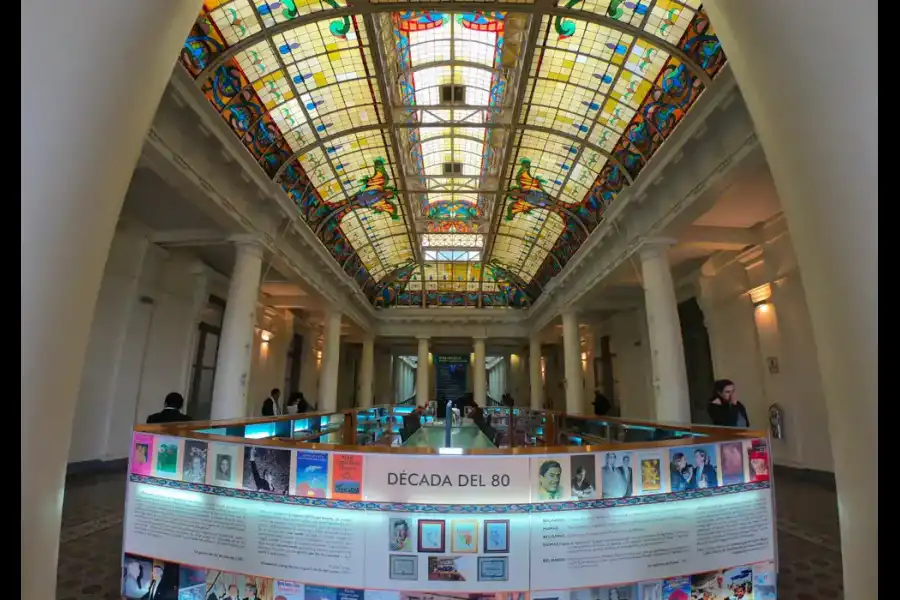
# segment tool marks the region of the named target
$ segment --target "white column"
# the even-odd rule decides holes
[[[485,338],[475,338],[473,351],[473,388],[474,400],[477,406],[483,407],[486,405],[487,385],[486,358]]]
[[[848,3],[824,0],[812,12],[802,3],[778,3],[773,0],[715,0],[707,8],[751,115],[769,164],[787,220],[805,289],[823,382],[834,461],[839,508],[845,596],[849,598],[878,598],[878,446],[878,138],[879,134],[878,105],[877,3],[873,0]]]
[[[222,332],[217,358],[211,413],[212,420],[241,418],[246,416],[248,384],[253,346],[263,253],[261,245],[256,242],[241,242],[236,244],[236,258],[229,285],[229,289],[223,321]]]
[[[340,364],[341,327],[342,313],[336,310],[330,310],[325,314],[323,354],[319,383],[319,393],[320,399],[318,405],[319,411],[335,412],[337,408],[339,368]]]
[[[373,406],[374,384],[374,336],[368,335],[363,339],[360,363],[359,380],[359,408],[367,408]]]
[[[21,395],[22,528],[29,533],[21,537],[21,581],[29,581],[29,594],[37,599],[55,596],[56,578],[46,574],[56,572],[65,472],[75,406],[97,296],[115,225],[147,131],[178,55],[201,6],[201,1],[125,3],[109,0],[81,4],[36,0],[22,4],[22,31],[41,33],[22,37],[21,112],[23,135],[21,142],[21,384],[30,392]],[[61,108],[59,90],[66,90],[65,107]],[[110,52],[110,48],[127,48],[127,52]],[[107,136],[112,123],[116,133]]]
[[[580,355],[580,340],[577,316],[574,312],[563,312],[562,317],[565,385],[566,407],[566,412],[570,414],[582,414],[583,379]]]
[[[655,404],[655,420],[666,423],[690,423],[691,419],[689,394],[682,337],[674,286],[666,250],[671,243],[667,240],[644,242],[639,252],[642,264],[642,276],[645,298],[652,367]]]
[[[429,340],[427,336],[418,337],[418,350],[417,359],[416,382],[415,386],[416,394],[416,404],[419,406],[425,406],[428,402],[430,398],[429,390],[430,392],[429,374],[430,370],[429,357]]]
[[[544,393],[543,380],[541,370],[541,342],[539,336],[535,335],[530,338],[529,345],[529,369],[530,391],[530,405],[532,410],[542,410],[544,403]]]

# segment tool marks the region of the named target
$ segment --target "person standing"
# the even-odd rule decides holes
[[[190,421],[193,420],[190,416],[181,412],[184,402],[184,397],[179,393],[173,392],[166,395],[164,402],[164,408],[162,411],[149,415],[146,422],[148,424],[155,424]]]
[[[279,401],[281,394],[280,390],[277,388],[273,388],[270,392],[270,396],[265,399],[262,406],[262,416],[279,416],[281,413],[281,409],[279,405]]]
[[[594,392],[593,408],[595,416],[604,416],[608,415],[612,407],[608,398],[598,390]]]
[[[737,400],[735,385],[733,381],[726,379],[721,379],[714,382],[714,396],[708,405],[708,413],[714,425],[731,427],[748,428],[750,424],[746,409],[742,403]]]

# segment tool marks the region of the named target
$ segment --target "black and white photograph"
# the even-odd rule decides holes
[[[260,447],[246,446],[244,451],[243,487],[247,490],[266,492],[279,495],[285,495],[289,494],[291,454],[290,450],[274,449]]]
[[[195,483],[205,483],[207,470],[208,446],[207,442],[195,440],[186,440],[184,445],[183,464],[182,480],[186,482]]]
[[[629,497],[634,494],[634,469],[632,453],[612,451],[599,455],[602,462],[601,476],[602,499]]]
[[[571,457],[570,471],[572,475],[571,491],[573,496],[576,500],[581,499],[591,499],[597,497],[597,487],[595,463],[595,454],[578,454]]]

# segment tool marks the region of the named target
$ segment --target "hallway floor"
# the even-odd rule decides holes
[[[73,477],[67,484],[63,511],[57,594],[57,600],[121,599],[119,590],[125,479],[124,473]],[[811,483],[778,471],[775,483],[778,531],[778,550],[780,559],[779,600],[843,599],[840,550],[836,498],[834,491],[815,483]]]

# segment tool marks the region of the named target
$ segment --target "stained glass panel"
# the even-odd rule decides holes
[[[556,1],[568,11],[563,16],[508,14],[486,10],[465,14],[416,9],[412,0],[408,12],[373,14],[374,30],[367,30],[363,16],[328,12],[348,6],[344,0],[305,0],[301,3],[260,0],[207,0],[181,55],[181,63],[198,82],[207,98],[263,169],[279,183],[344,270],[371,297],[381,294],[375,306],[527,306],[571,257],[602,217],[604,208],[640,172],[725,60],[698,0],[606,0]],[[520,76],[525,80],[518,121],[511,127],[508,120],[516,100],[506,96]],[[521,64],[529,26],[539,28],[531,64]],[[668,56],[667,44],[677,45],[692,64]],[[387,127],[388,110],[403,126],[393,131]],[[385,95],[411,109],[382,106]],[[414,264],[413,244],[420,246],[423,264]],[[579,12],[597,14],[594,23],[577,17]],[[319,17],[290,24],[294,18],[321,13]],[[385,79],[394,90],[379,89]]]

